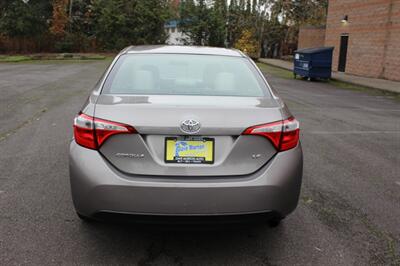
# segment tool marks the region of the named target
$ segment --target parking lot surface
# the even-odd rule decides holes
[[[107,66],[108,61],[95,62],[0,64],[0,265],[23,264],[38,265],[57,264],[223,265],[400,265],[400,102],[388,96],[371,95],[366,93],[340,89],[326,83],[284,79],[268,75],[270,82],[282,97],[301,124],[301,136],[304,154],[304,178],[299,208],[276,229],[263,226],[171,228],[166,226],[150,227],[99,223],[83,224],[75,214],[70,197],[68,169],[68,148],[72,133],[72,119],[86,99],[91,88]]]

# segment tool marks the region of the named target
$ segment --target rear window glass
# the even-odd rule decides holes
[[[255,68],[246,58],[237,57],[206,55],[170,54],[126,54],[121,56],[113,68],[104,85],[102,93],[109,94],[172,95],[193,95],[216,96],[248,96],[255,97],[270,96],[268,89],[265,84],[260,75]]]

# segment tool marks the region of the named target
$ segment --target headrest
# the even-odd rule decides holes
[[[134,77],[133,81],[135,90],[140,91],[152,91],[157,88],[156,87],[156,82],[155,77],[153,72],[148,70],[136,70],[134,73]]]
[[[217,91],[223,92],[235,90],[236,85],[235,82],[235,78],[234,74],[227,72],[221,72],[217,74],[214,83],[214,89]]]

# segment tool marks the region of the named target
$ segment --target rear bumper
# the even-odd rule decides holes
[[[250,175],[238,177],[205,177],[181,177],[173,178],[130,175],[122,173],[109,164],[97,151],[86,149],[72,141],[70,147],[70,176],[72,196],[76,211],[83,215],[92,217],[105,212],[130,214],[182,216],[189,215],[234,215],[273,212],[285,217],[296,208],[300,192],[303,166],[301,145],[291,150],[279,153],[257,172]]]

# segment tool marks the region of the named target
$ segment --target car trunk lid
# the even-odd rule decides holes
[[[95,110],[95,116],[99,118],[131,125],[137,130],[138,134],[126,134],[111,136],[100,148],[100,152],[105,157],[119,170],[126,173],[140,175],[165,176],[233,176],[249,174],[256,171],[268,162],[277,152],[276,148],[265,138],[257,136],[240,135],[244,130],[250,126],[282,120],[281,108],[275,99],[269,98],[248,97],[200,96],[166,96],[156,95],[152,96],[112,95],[101,94],[98,99]],[[181,138],[186,139],[190,137],[197,139],[210,139],[214,141],[213,162],[208,164],[193,164],[171,163],[166,162],[166,138]],[[188,119],[200,122],[200,129],[192,135],[181,130],[181,123]]]

